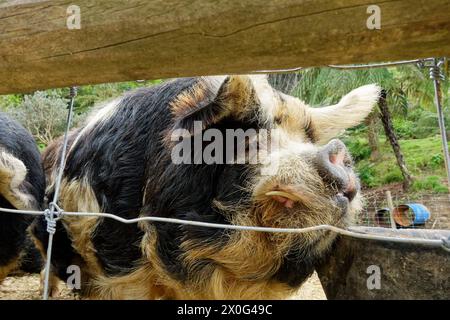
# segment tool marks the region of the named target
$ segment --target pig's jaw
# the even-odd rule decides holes
[[[255,207],[260,209],[256,214],[260,216],[260,221],[264,226],[275,227],[303,228],[326,224],[341,227],[346,227],[352,220],[356,213],[360,211],[361,207],[361,197],[359,192],[350,200],[345,194],[328,189],[315,189],[307,188],[303,189],[298,186],[288,186],[280,184],[271,184],[261,186],[254,194]]]

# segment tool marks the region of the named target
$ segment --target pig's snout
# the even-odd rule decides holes
[[[346,197],[349,201],[353,200],[359,190],[360,187],[352,167],[352,160],[347,148],[342,141],[335,139],[320,149],[315,158],[314,163],[320,175],[326,184],[330,185],[333,189],[337,189],[338,195]]]

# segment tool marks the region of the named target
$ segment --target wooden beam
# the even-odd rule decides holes
[[[84,0],[18,0],[8,1],[0,0],[0,94],[32,91],[38,89],[95,83],[214,74],[245,73],[256,70],[382,61],[450,55],[450,2],[446,0],[387,0],[376,3],[372,0],[279,0],[275,1],[255,0],[245,4],[240,0],[217,0],[213,2],[205,0],[98,0],[94,1]],[[377,4],[381,9],[381,30],[369,30],[366,26],[368,5]],[[79,5],[81,12],[81,29],[69,30],[66,25],[68,7],[73,4]]]
[[[450,299],[450,253],[441,248],[432,248],[415,244],[403,244],[351,238],[343,235],[337,242],[334,249],[328,259],[317,271],[328,299]],[[381,228],[365,228],[357,227],[356,231],[388,236],[439,239],[450,236],[450,230],[396,230]],[[366,285],[368,280],[373,286],[373,278],[369,279],[370,275],[375,275],[373,269],[369,269],[370,265],[380,269],[380,288]]]

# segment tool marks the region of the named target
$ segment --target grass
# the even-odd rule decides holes
[[[408,168],[415,179],[414,183],[412,187],[413,191],[420,191],[424,190],[436,192],[447,192],[447,188],[444,184],[444,177],[446,177],[444,160],[441,149],[441,141],[439,136],[419,139],[400,140],[400,146]],[[403,178],[390,145],[383,136],[380,139],[380,158],[375,161],[369,159],[369,156],[356,162],[356,166],[363,184],[367,187],[376,187],[395,182],[401,182]],[[352,154],[356,152],[356,158],[361,157],[361,150],[365,150],[368,142],[363,138],[357,137],[358,142],[348,141]],[[356,149],[351,146],[358,146]],[[348,140],[353,140],[353,137]]]

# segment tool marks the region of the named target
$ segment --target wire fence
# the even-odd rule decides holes
[[[68,135],[71,125],[73,114],[74,99],[76,95],[76,88],[72,87],[70,91],[70,99],[64,138],[55,186],[54,197],[49,205],[48,209],[41,211],[31,211],[0,208],[0,212],[18,214],[24,214],[36,216],[44,216],[47,222],[47,231],[49,234],[49,240],[47,250],[44,281],[44,290],[43,299],[47,301],[49,294],[49,281],[53,242],[53,236],[56,231],[56,224],[58,220],[62,219],[66,216],[89,217],[95,216],[115,220],[127,224],[142,222],[158,222],[188,225],[210,228],[215,228],[245,231],[281,233],[295,233],[299,234],[303,233],[323,231],[327,231],[355,238],[382,241],[387,241],[395,243],[404,243],[421,245],[435,248],[437,247],[450,252],[450,239],[444,238],[440,239],[408,238],[381,235],[358,232],[329,225],[320,225],[303,228],[275,228],[254,226],[234,225],[211,223],[152,216],[146,216],[133,219],[125,219],[116,215],[108,213],[76,212],[65,212],[58,205],[61,184],[65,166],[67,147]],[[362,225],[371,225],[382,226],[387,223],[384,219],[378,219],[376,214],[385,204],[374,202],[374,206],[366,209],[358,218],[358,223]],[[333,65],[328,67],[343,69],[381,67],[409,64],[413,63],[424,66],[427,63],[437,61],[433,58],[393,62],[369,65],[337,66]],[[256,73],[289,72],[301,71],[302,67],[293,69],[275,70],[266,70],[255,72]],[[395,203],[399,203],[398,198]]]
[[[388,196],[384,193],[371,194],[365,195],[365,200],[366,204],[360,214],[355,218],[355,224],[359,226],[376,227],[391,227],[391,211],[397,228],[412,229],[450,229],[450,196],[447,194],[435,194],[431,193],[409,194],[401,192],[391,194],[392,204],[389,203]]]
[[[381,68],[386,67],[393,67],[402,65],[415,64],[421,67],[425,67],[427,63],[433,62],[435,58],[425,58],[421,59],[405,60],[393,62],[375,63],[369,64],[347,65],[326,65],[326,67],[330,68],[346,70],[353,69]],[[308,68],[304,67],[293,67],[295,68],[268,70],[260,70],[254,71],[251,73],[259,74],[282,73],[291,73],[300,71]]]

